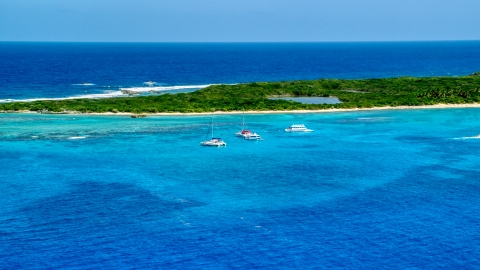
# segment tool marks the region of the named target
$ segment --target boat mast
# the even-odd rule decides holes
[[[212,140],[214,137],[214,129],[213,118],[213,114],[212,116],[211,122],[212,134]]]
[[[242,109],[242,132],[245,128],[244,127],[244,109]]]
[[[212,130],[212,138],[213,136],[213,114],[211,120],[211,125],[210,123],[208,130],[207,128],[206,140],[210,140],[208,138],[210,131],[210,127]]]

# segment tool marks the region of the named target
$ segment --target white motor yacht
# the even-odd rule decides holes
[[[304,124],[294,124],[292,125],[286,129],[284,130],[287,132],[313,132],[313,130],[309,129],[306,128]]]

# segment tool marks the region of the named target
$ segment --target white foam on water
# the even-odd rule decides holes
[[[144,85],[149,85],[150,86],[157,85],[157,82],[149,81],[147,82],[143,82]]]
[[[41,98],[21,99],[10,99],[0,100],[0,102],[31,102],[36,101],[57,100],[62,100],[77,99],[88,98],[86,99],[107,98],[113,97],[128,96],[118,91],[109,91],[108,93],[96,94],[92,94],[73,96],[69,97],[55,98]]]
[[[460,140],[475,139],[480,139],[480,135],[476,135],[478,136],[467,137],[453,138],[455,140]]]
[[[211,86],[211,84],[207,84],[209,85],[194,85],[174,86],[160,86],[142,87],[138,87],[120,88],[120,90],[126,90],[138,92],[160,91],[170,91],[174,90],[193,89],[200,89],[205,88],[209,86]]]
[[[97,84],[89,83],[81,83],[79,84],[73,84],[71,85],[78,86],[93,86]]]
[[[67,138],[70,140],[84,139],[87,137],[85,136],[74,136]]]
[[[360,117],[356,119],[358,119],[358,120],[375,121],[387,121],[392,119],[389,117]]]
[[[169,91],[187,89],[199,89],[211,86],[211,84],[207,85],[195,85],[173,86],[165,86],[143,87],[120,88],[120,91],[108,90],[103,93],[93,94],[88,94],[68,97],[56,98],[41,98],[19,99],[0,99],[0,103],[15,102],[30,102],[37,101],[58,100],[81,99],[85,98],[88,99],[111,98],[114,97],[125,97],[130,96],[121,92],[121,90],[126,90],[141,93],[146,93],[152,91]]]

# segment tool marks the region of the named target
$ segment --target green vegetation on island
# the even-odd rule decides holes
[[[178,112],[185,113],[198,112],[254,110],[259,111],[292,110],[312,110],[338,108],[343,109],[382,107],[387,106],[416,106],[440,104],[463,104],[480,102],[480,77],[478,71],[469,76],[459,77],[434,77],[418,78],[408,77],[377,79],[342,80],[334,79],[328,79],[276,82],[262,82],[231,85],[213,85],[191,93],[165,94],[146,96],[96,99],[78,99],[4,103],[0,104],[0,111],[26,111],[100,113],[108,112],[151,113],[163,113]],[[343,103],[335,104],[306,104],[285,100],[271,100],[270,97],[283,97],[336,97]]]

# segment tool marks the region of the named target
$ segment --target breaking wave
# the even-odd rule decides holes
[[[73,84],[71,85],[78,86],[94,86],[97,84],[90,83],[84,82],[86,83]]]
[[[96,93],[79,95],[67,97],[51,98],[39,98],[17,99],[0,99],[0,103],[19,102],[28,102],[50,100],[57,100],[80,99],[84,99],[82,98],[91,99],[107,98],[118,97],[127,97],[133,94],[145,94],[150,93],[171,91],[192,90],[196,90],[204,88],[210,86],[211,84],[206,85],[194,85],[172,86],[156,86],[134,87],[120,87],[119,90],[108,90],[101,93]]]
[[[120,90],[126,90],[140,92],[160,91],[170,91],[177,90],[200,89],[205,88],[211,85],[212,84],[207,84],[209,85],[196,85],[176,86],[156,86],[142,87],[138,87],[120,88]]]

